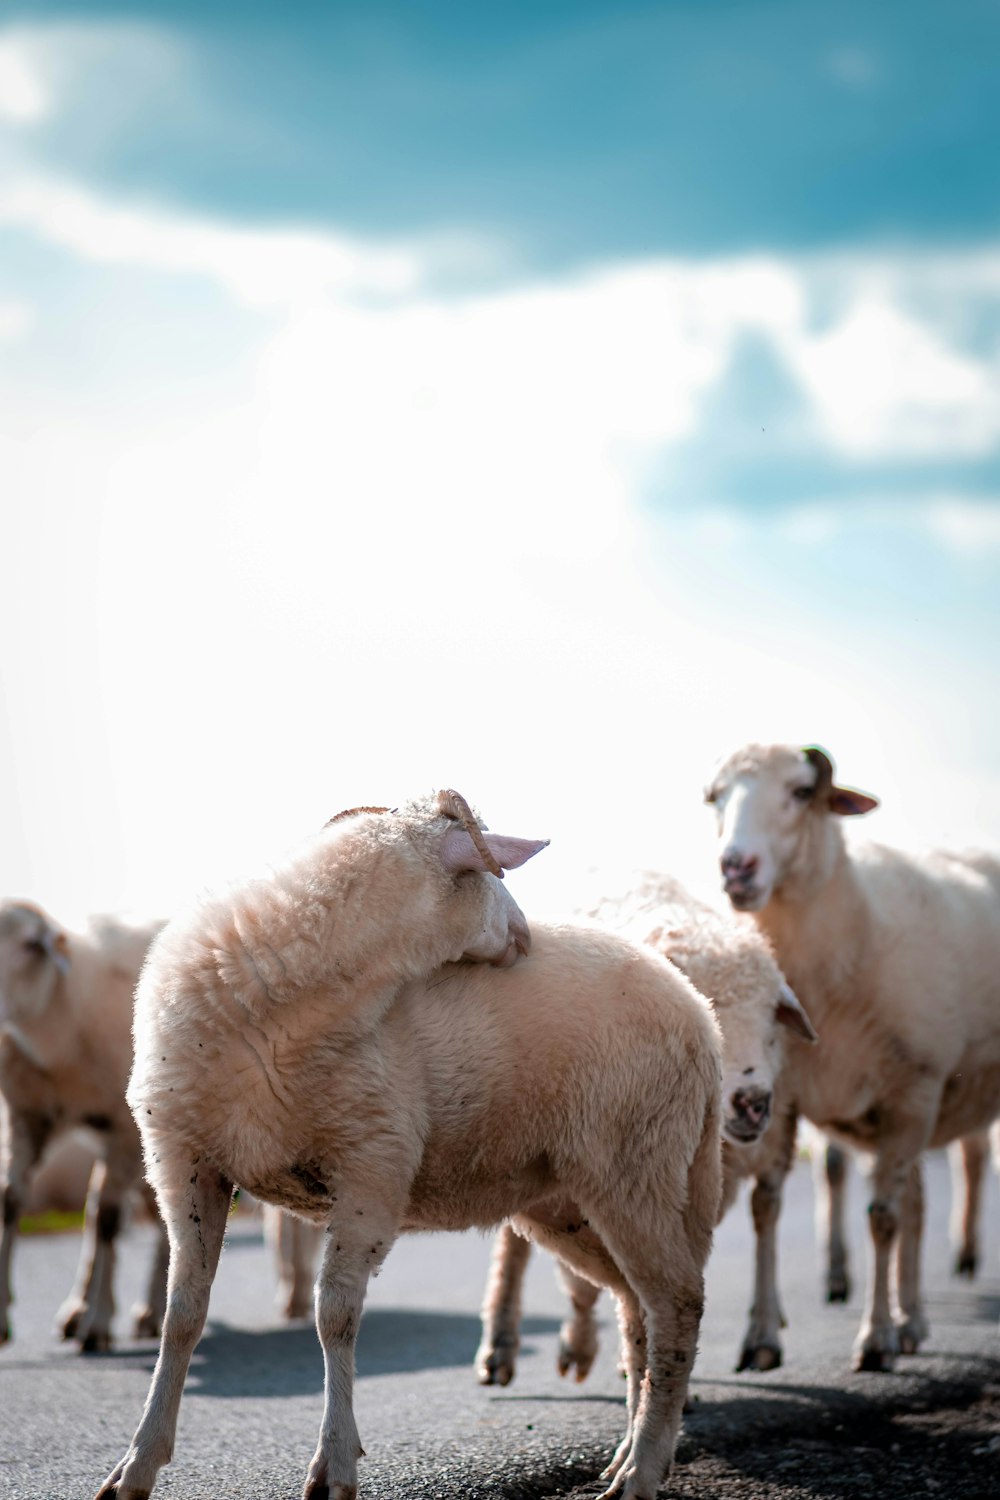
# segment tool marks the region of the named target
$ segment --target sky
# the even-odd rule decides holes
[[[713,832],[700,792],[714,761],[750,738],[824,744],[846,781],[882,797],[862,833],[890,841],[1000,844],[997,664],[1000,561],[1000,6],[993,0],[897,4],[534,0],[529,3],[52,3],[12,3],[0,19],[0,687],[0,891],[38,898],[59,917],[114,906],[159,911],[286,848],[345,805],[396,803],[431,786],[456,785],[498,830],[554,840],[511,884],[526,907],[570,905],[580,871],[651,863],[713,888]]]

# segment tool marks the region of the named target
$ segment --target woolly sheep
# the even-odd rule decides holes
[[[110,1347],[115,1249],[124,1203],[132,1188],[144,1190],[155,1217],[155,1202],[144,1182],[140,1139],[124,1096],[132,1055],[132,999],[136,978],[150,942],[162,924],[134,925],[113,917],[93,917],[84,932],[70,932],[32,902],[8,900],[0,903],[0,1093],[6,1106],[0,1167],[4,1222],[0,1239],[0,1343],[10,1340],[10,1267],[18,1225],[31,1175],[47,1145],[65,1133],[85,1127],[100,1147],[88,1194],[83,1249],[75,1287],[58,1315],[63,1337],[76,1339],[85,1351]],[[132,1312],[136,1337],[157,1337],[165,1300],[167,1244],[161,1223],[145,1302]]]
[[[718,769],[705,794],[718,815],[723,885],[735,909],[752,914],[820,1033],[819,1047],[794,1070],[793,1096],[796,1107],[824,1131],[874,1157],[869,1222],[875,1260],[865,1315],[855,1348],[855,1366],[865,1370],[891,1369],[896,1353],[914,1351],[929,1332],[920,1296],[919,1264],[923,1214],[921,1152],[985,1129],[1000,1112],[1000,862],[983,853],[912,855],[877,845],[849,851],[838,820],[876,808],[876,798],[835,785],[832,762],[819,748],[754,744],[735,752]],[[899,1237],[898,1322],[894,1320],[890,1289],[891,1251]]]
[[[452,962],[466,956],[489,962],[529,946],[522,916],[484,860],[468,827],[451,821],[452,797],[402,810],[350,816],[264,882],[242,888],[168,929],[153,951],[138,994],[136,1063],[129,1090],[171,1239],[170,1281],[161,1352],[143,1417],[128,1453],[100,1490],[101,1499],[140,1500],[171,1455],[183,1377],[205,1317],[233,1181],[328,1228],[315,1309],[326,1366],[326,1410],[305,1487],[306,1500],[354,1498],[360,1446],[352,1412],[353,1350],[366,1283],[402,1229],[458,1229],[508,1218],[617,1292],[629,1358],[629,1430],[609,1470],[616,1493],[651,1499],[672,1457],[702,1306],[703,1272],[719,1197],[720,1059],[711,1013],[687,981],[656,956],[612,935],[558,928],[535,930],[530,954],[506,969]],[[540,846],[497,838],[473,828],[492,859],[518,864]]]
[[[756,1177],[751,1207],[757,1231],[754,1298],[737,1368],[770,1368],[779,1363],[781,1314],[776,1285],[776,1178],[779,1189],[794,1145],[794,1119],[790,1125],[776,1085],[782,1065],[785,1027],[814,1042],[815,1033],[762,938],[750,927],[721,915],[693,897],[678,880],[659,872],[644,872],[623,896],[604,899],[582,914],[606,929],[620,931],[653,947],[680,970],[712,1004],[722,1034],[724,1135],[722,1143],[723,1211],[730,1206],[744,1177]],[[506,1224],[496,1238],[482,1314],[482,1336],[475,1363],[480,1383],[507,1385],[514,1376],[519,1342],[521,1290],[530,1252],[529,1244]],[[579,1382],[588,1375],[598,1348],[594,1309],[600,1289],[561,1265],[558,1273],[573,1308],[559,1335],[558,1366],[561,1375],[573,1370]]]

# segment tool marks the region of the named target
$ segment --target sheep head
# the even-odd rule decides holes
[[[5,901],[0,904],[0,1018],[30,1015],[44,1009],[60,976],[65,975],[69,968],[69,949],[66,934],[41,908],[28,901]]]
[[[721,844],[720,863],[724,889],[736,910],[760,911],[793,871],[802,868],[807,842],[817,827],[816,819],[831,814],[846,816],[863,814],[878,806],[877,799],[864,793],[835,785],[832,759],[818,747],[748,745],[725,760],[714,774],[704,797],[716,810]]]

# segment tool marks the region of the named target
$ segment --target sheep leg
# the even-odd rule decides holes
[[[924,1193],[922,1164],[919,1158],[911,1167],[902,1197],[900,1231],[897,1255],[897,1280],[900,1317],[897,1327],[901,1354],[914,1354],[929,1334],[929,1326],[922,1306],[920,1282],[921,1252],[924,1221]]]
[[[170,1241],[170,1255],[166,1309],[160,1350],[144,1412],[129,1449],[99,1490],[96,1500],[147,1500],[160,1468],[171,1460],[181,1395],[192,1354],[203,1329],[226,1226],[233,1186],[214,1169],[183,1151],[169,1160],[161,1142],[156,1167],[157,1190]]]
[[[116,1258],[116,1241],[121,1227],[126,1193],[136,1177],[137,1163],[133,1143],[113,1138],[107,1143],[105,1162],[95,1163],[88,1192],[84,1246],[75,1293],[60,1311],[59,1319],[63,1337],[77,1340],[83,1352],[107,1352],[111,1343],[111,1326],[114,1310],[113,1282]]]
[[[777,1279],[777,1233],[782,1204],[784,1183],[792,1162],[798,1117],[793,1112],[773,1124],[774,1149],[770,1160],[757,1175],[751,1198],[751,1209],[755,1232],[755,1274],[754,1295],[747,1328],[736,1371],[747,1369],[764,1371],[780,1367],[783,1355],[780,1332],[785,1323],[779,1299]]]
[[[133,1335],[137,1338],[158,1338],[161,1332],[166,1303],[166,1296],[169,1256],[169,1242],[166,1227],[160,1214],[155,1195],[149,1183],[144,1180],[141,1187],[143,1197],[156,1225],[157,1237],[150,1269],[145,1302],[136,1304],[132,1309]]]
[[[639,1204],[628,1202],[615,1205],[614,1219],[598,1225],[593,1213],[588,1225],[577,1212],[568,1217],[538,1205],[515,1221],[586,1278],[611,1287],[618,1301],[623,1361],[626,1370],[629,1422],[625,1438],[602,1477],[612,1480],[602,1499],[653,1500],[673,1457],[689,1375],[693,1364],[704,1297],[704,1282],[696,1251],[707,1255],[712,1225],[680,1224],[669,1238],[671,1253],[665,1256],[661,1232],[644,1244],[637,1231],[649,1213],[649,1201]],[[666,1211],[655,1218],[659,1227],[672,1221]],[[608,1226],[627,1226],[625,1237]],[[670,1267],[669,1284],[664,1278],[664,1264]],[[710,1145],[718,1153],[717,1137]],[[712,1199],[713,1214],[719,1197]]]
[[[989,1137],[987,1132],[966,1136],[949,1147],[952,1188],[952,1210],[951,1233],[955,1251],[954,1273],[972,1278],[979,1266],[979,1224],[984,1177],[989,1153]]]
[[[38,1162],[52,1133],[52,1122],[47,1116],[18,1114],[11,1109],[3,1142],[3,1156],[0,1165],[0,1198],[2,1202],[2,1229],[0,1233],[0,1346],[11,1339],[9,1309],[13,1299],[11,1287],[11,1267],[13,1252],[30,1176]]]
[[[607,1286],[616,1297],[621,1345],[621,1362],[626,1378],[626,1401],[628,1420],[625,1437],[601,1478],[610,1478],[616,1474],[631,1450],[634,1419],[638,1410],[642,1379],[646,1365],[646,1336],[642,1308],[619,1267],[596,1232],[583,1218],[577,1206],[568,1200],[551,1200],[537,1205],[513,1220],[513,1229],[548,1248],[573,1278],[574,1283],[585,1282],[594,1285],[594,1301],[601,1286]]]
[[[475,1368],[480,1384],[506,1386],[514,1378],[520,1339],[521,1297],[524,1277],[531,1251],[531,1244],[508,1223],[503,1226],[495,1238],[490,1268],[481,1316],[482,1324],[481,1342],[475,1357]]]
[[[891,1371],[899,1349],[899,1337],[892,1313],[890,1280],[892,1255],[900,1225],[903,1196],[911,1170],[926,1144],[928,1126],[937,1116],[936,1100],[923,1110],[919,1109],[919,1100],[910,1100],[915,1112],[910,1128],[880,1143],[872,1172],[872,1195],[869,1207],[869,1225],[872,1256],[869,1302],[854,1348],[854,1367],[862,1371]]]
[[[327,1225],[327,1241],[316,1286],[316,1323],[325,1361],[325,1404],[317,1449],[309,1467],[303,1493],[304,1500],[354,1500],[357,1493],[357,1459],[363,1456],[353,1412],[354,1348],[369,1276],[376,1274],[399,1232],[400,1216],[397,1209],[373,1202],[371,1181],[355,1194],[342,1185],[338,1189],[337,1209]]]
[[[829,1141],[821,1157],[816,1153],[813,1158],[816,1199],[816,1216],[817,1236],[826,1251],[826,1300],[831,1303],[847,1301],[851,1291],[845,1225],[847,1194],[848,1154],[839,1146]]]
[[[559,1339],[558,1370],[562,1377],[575,1367],[575,1379],[578,1383],[584,1381],[589,1373],[598,1350],[597,1328],[594,1310],[601,1289],[560,1261],[557,1265],[557,1275],[570,1300],[573,1313],[561,1326]]]
[[[321,1229],[276,1206],[265,1204],[263,1208],[265,1236],[277,1261],[279,1285],[276,1299],[283,1316],[290,1320],[308,1317],[312,1313],[315,1251],[322,1233]]]
[[[66,1340],[77,1338],[83,1321],[91,1322],[89,1311],[102,1277],[105,1254],[105,1244],[98,1232],[98,1207],[107,1172],[107,1162],[100,1158],[95,1161],[90,1175],[86,1200],[80,1258],[72,1291],[60,1307],[56,1321],[62,1338]],[[86,1352],[91,1352],[98,1347],[96,1340]]]

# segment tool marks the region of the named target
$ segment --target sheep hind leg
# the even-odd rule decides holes
[[[507,1386],[516,1374],[516,1359],[520,1343],[521,1299],[524,1277],[531,1251],[530,1241],[521,1236],[510,1224],[505,1224],[495,1238],[488,1281],[481,1314],[482,1326],[481,1341],[475,1357],[475,1369],[480,1384]]]
[[[987,1131],[965,1137],[950,1146],[949,1155],[953,1203],[951,1227],[951,1235],[955,1249],[954,1274],[971,1278],[975,1276],[979,1262],[979,1225],[984,1179],[989,1151],[989,1137]]]
[[[170,1257],[166,1308],[160,1350],[144,1412],[127,1453],[104,1482],[95,1500],[147,1500],[160,1468],[171,1460],[183,1387],[192,1354],[204,1327],[210,1293],[224,1237],[233,1186],[215,1170],[184,1152],[169,1159],[161,1143],[156,1170],[159,1197],[170,1239]]]
[[[621,1344],[621,1361],[626,1377],[627,1426],[625,1436],[600,1478],[607,1480],[615,1477],[632,1449],[634,1421],[639,1407],[642,1379],[646,1364],[646,1336],[642,1308],[627,1280],[599,1236],[582,1217],[575,1205],[568,1201],[554,1200],[536,1205],[513,1221],[514,1228],[551,1251],[572,1276],[574,1283],[589,1282],[596,1288],[607,1286],[616,1297]]]
[[[848,1301],[851,1289],[847,1241],[845,1226],[847,1197],[848,1153],[831,1141],[823,1153],[822,1169],[825,1181],[826,1233],[827,1264],[826,1271],[826,1300],[831,1303]]]

